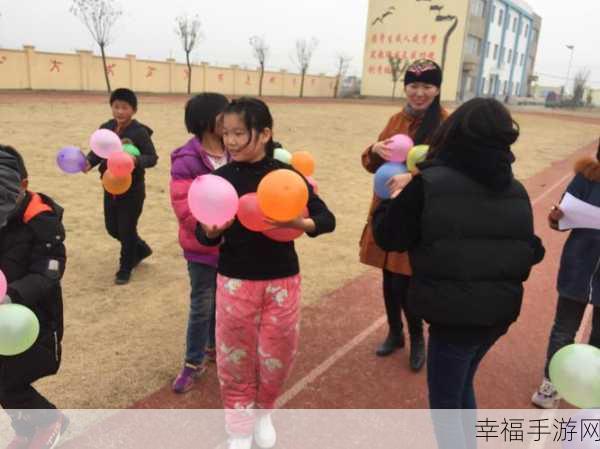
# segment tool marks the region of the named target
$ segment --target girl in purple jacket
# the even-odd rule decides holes
[[[196,177],[210,173],[227,163],[230,158],[222,145],[223,112],[229,103],[226,97],[216,93],[202,93],[192,98],[187,102],[185,110],[185,122],[187,130],[195,136],[171,154],[171,170],[170,193],[172,206],[179,222],[179,240],[184,256],[187,261],[191,287],[189,320],[187,329],[186,352],[184,366],[172,385],[173,392],[184,393],[192,388],[195,380],[206,370],[206,360],[214,360],[215,346],[215,306],[216,270],[219,248],[202,246],[195,237],[196,221],[189,209],[187,200],[188,190]]]

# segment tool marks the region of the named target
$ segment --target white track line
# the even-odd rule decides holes
[[[296,396],[312,382],[325,372],[333,365],[351,351],[358,346],[386,322],[386,316],[383,315],[378,318],[368,327],[335,352],[328,358],[309,372],[308,374],[298,381],[288,390],[281,396],[277,402],[277,407],[281,408]],[[573,177],[572,173],[568,173],[558,181],[532,201],[532,207],[534,207],[540,202]]]

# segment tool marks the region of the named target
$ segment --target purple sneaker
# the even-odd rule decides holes
[[[206,369],[206,365],[203,363],[199,365],[194,365],[189,363],[185,363],[184,367],[173,382],[172,387],[173,392],[178,394],[182,394],[187,392],[192,389],[195,381],[197,379],[203,374]]]

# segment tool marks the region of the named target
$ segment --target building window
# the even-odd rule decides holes
[[[488,95],[493,95],[494,93],[495,84],[497,79],[497,76],[492,75],[490,79],[489,85],[488,88]]]
[[[524,64],[525,55],[523,52],[521,55],[520,62],[520,66],[523,66]]]
[[[507,59],[507,63],[510,64],[512,60],[512,51],[514,50],[510,49],[509,50]]]
[[[486,58],[489,58],[490,56],[490,50],[491,44],[489,40],[486,45]]]
[[[497,60],[498,55],[498,51],[499,47],[498,44],[496,44],[494,45],[493,60]]]
[[[500,10],[499,13],[498,25],[502,27],[504,15],[504,10]]]
[[[517,33],[516,32],[517,30],[517,26],[518,20],[517,22],[517,18],[516,16],[513,20],[513,32]]]
[[[524,36],[526,38],[528,37],[529,29],[529,24],[527,23],[525,27]]]
[[[505,95],[507,94],[507,82],[506,79],[503,83],[503,91],[502,89],[503,95]]]
[[[472,35],[468,35],[467,42],[467,48],[469,52],[473,55],[477,55],[478,56],[480,55],[481,47],[481,41],[482,40],[477,37]]]
[[[485,5],[485,0],[474,0],[471,4],[471,15],[479,17],[484,17]]]

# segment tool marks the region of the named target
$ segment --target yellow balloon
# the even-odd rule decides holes
[[[427,154],[429,150],[429,145],[417,145],[412,148],[409,152],[407,158],[407,162],[406,162],[408,170],[413,173],[418,170],[417,165],[418,163],[423,162],[426,158]]]

